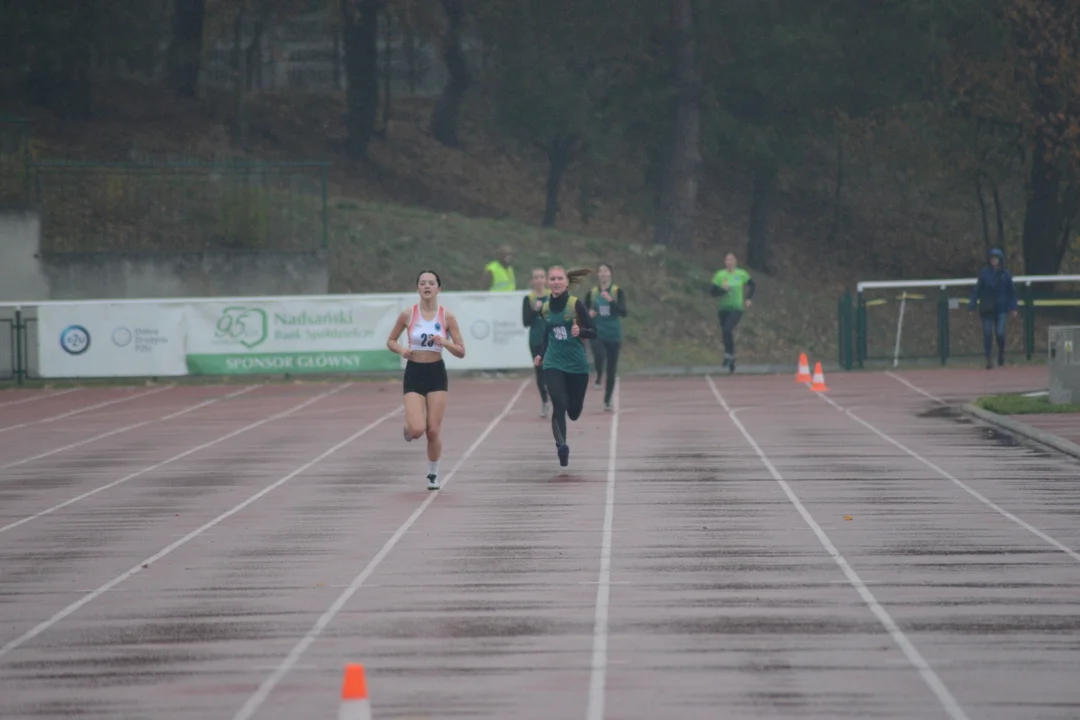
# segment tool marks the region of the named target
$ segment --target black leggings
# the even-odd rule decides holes
[[[548,403],[548,394],[544,378],[544,371],[541,366],[534,366],[536,385],[539,391],[543,403]],[[530,357],[534,358],[541,355],[541,346],[530,346]]]
[[[620,341],[596,339],[592,341],[593,352],[598,384],[604,373],[606,363],[607,371],[604,400],[605,403],[611,403],[616,377],[621,343]]]
[[[569,416],[570,420],[575,421],[580,417],[589,380],[589,373],[574,374],[552,369],[545,369],[544,374],[545,383],[553,405],[552,421],[552,428],[556,445],[566,445],[566,417]]]
[[[725,356],[733,358],[735,353],[734,330],[741,320],[742,315],[742,311],[719,311],[719,319],[722,329],[723,340]]]

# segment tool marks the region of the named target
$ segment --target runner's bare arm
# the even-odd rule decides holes
[[[461,335],[456,316],[452,313],[446,312],[447,331],[448,339],[444,341],[437,337],[436,342],[446,348],[451,354],[460,359],[465,357],[466,351],[463,339]]]
[[[400,313],[395,324],[388,337],[387,346],[391,351],[408,359],[412,356],[407,344],[404,347],[397,341],[408,326],[410,318],[410,310],[405,310]]]

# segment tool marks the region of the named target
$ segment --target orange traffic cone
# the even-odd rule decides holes
[[[798,372],[797,370],[796,381],[799,383],[810,383],[812,380],[808,363],[808,360],[805,352],[801,352],[799,357]]]
[[[810,389],[816,392],[824,392],[828,391],[824,378],[821,363],[817,362],[815,366],[812,382]]]
[[[338,720],[372,720],[372,715],[367,690],[364,669],[360,664],[351,663],[346,665],[342,690],[341,704],[339,708]]]

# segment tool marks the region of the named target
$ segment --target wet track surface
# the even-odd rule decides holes
[[[987,391],[1037,390],[1046,372],[1009,368],[991,373],[958,370],[832,375],[824,397],[785,377],[629,379],[620,383],[618,414],[604,413],[591,387],[582,419],[570,425],[571,464],[561,469],[531,380],[453,381],[444,435],[443,491],[426,492],[424,444],[401,441],[400,383],[84,389],[63,394],[0,393],[0,718],[336,718],[343,665],[364,663],[375,718],[610,718],[1080,718],[1080,462],[1033,448],[953,412],[951,406]]]

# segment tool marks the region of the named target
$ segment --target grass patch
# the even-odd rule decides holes
[[[982,397],[975,401],[975,406],[1000,415],[1012,415],[1058,413],[1075,413],[1080,412],[1080,404],[1051,404],[1047,396],[1026,397],[1021,395],[1003,394]]]
[[[483,268],[503,242],[512,246],[519,295],[527,294],[530,271],[535,266],[596,267],[601,260],[614,264],[614,281],[626,292],[629,314],[625,322],[621,366],[627,370],[721,364],[723,353],[717,317],[717,301],[706,294],[712,275],[722,264],[721,254],[703,257],[700,251],[686,254],[626,241],[534,227],[512,220],[477,219],[393,205],[334,199],[330,222],[330,292],[335,293],[402,292],[414,288],[418,271],[431,268],[440,273],[444,290],[479,290]],[[794,371],[800,351],[806,351],[812,360],[835,361],[837,354],[836,303],[834,290],[803,281],[781,280],[756,274],[758,294],[736,331],[737,353],[740,363],[789,363]],[[573,292],[581,298],[598,281],[591,275]]]

